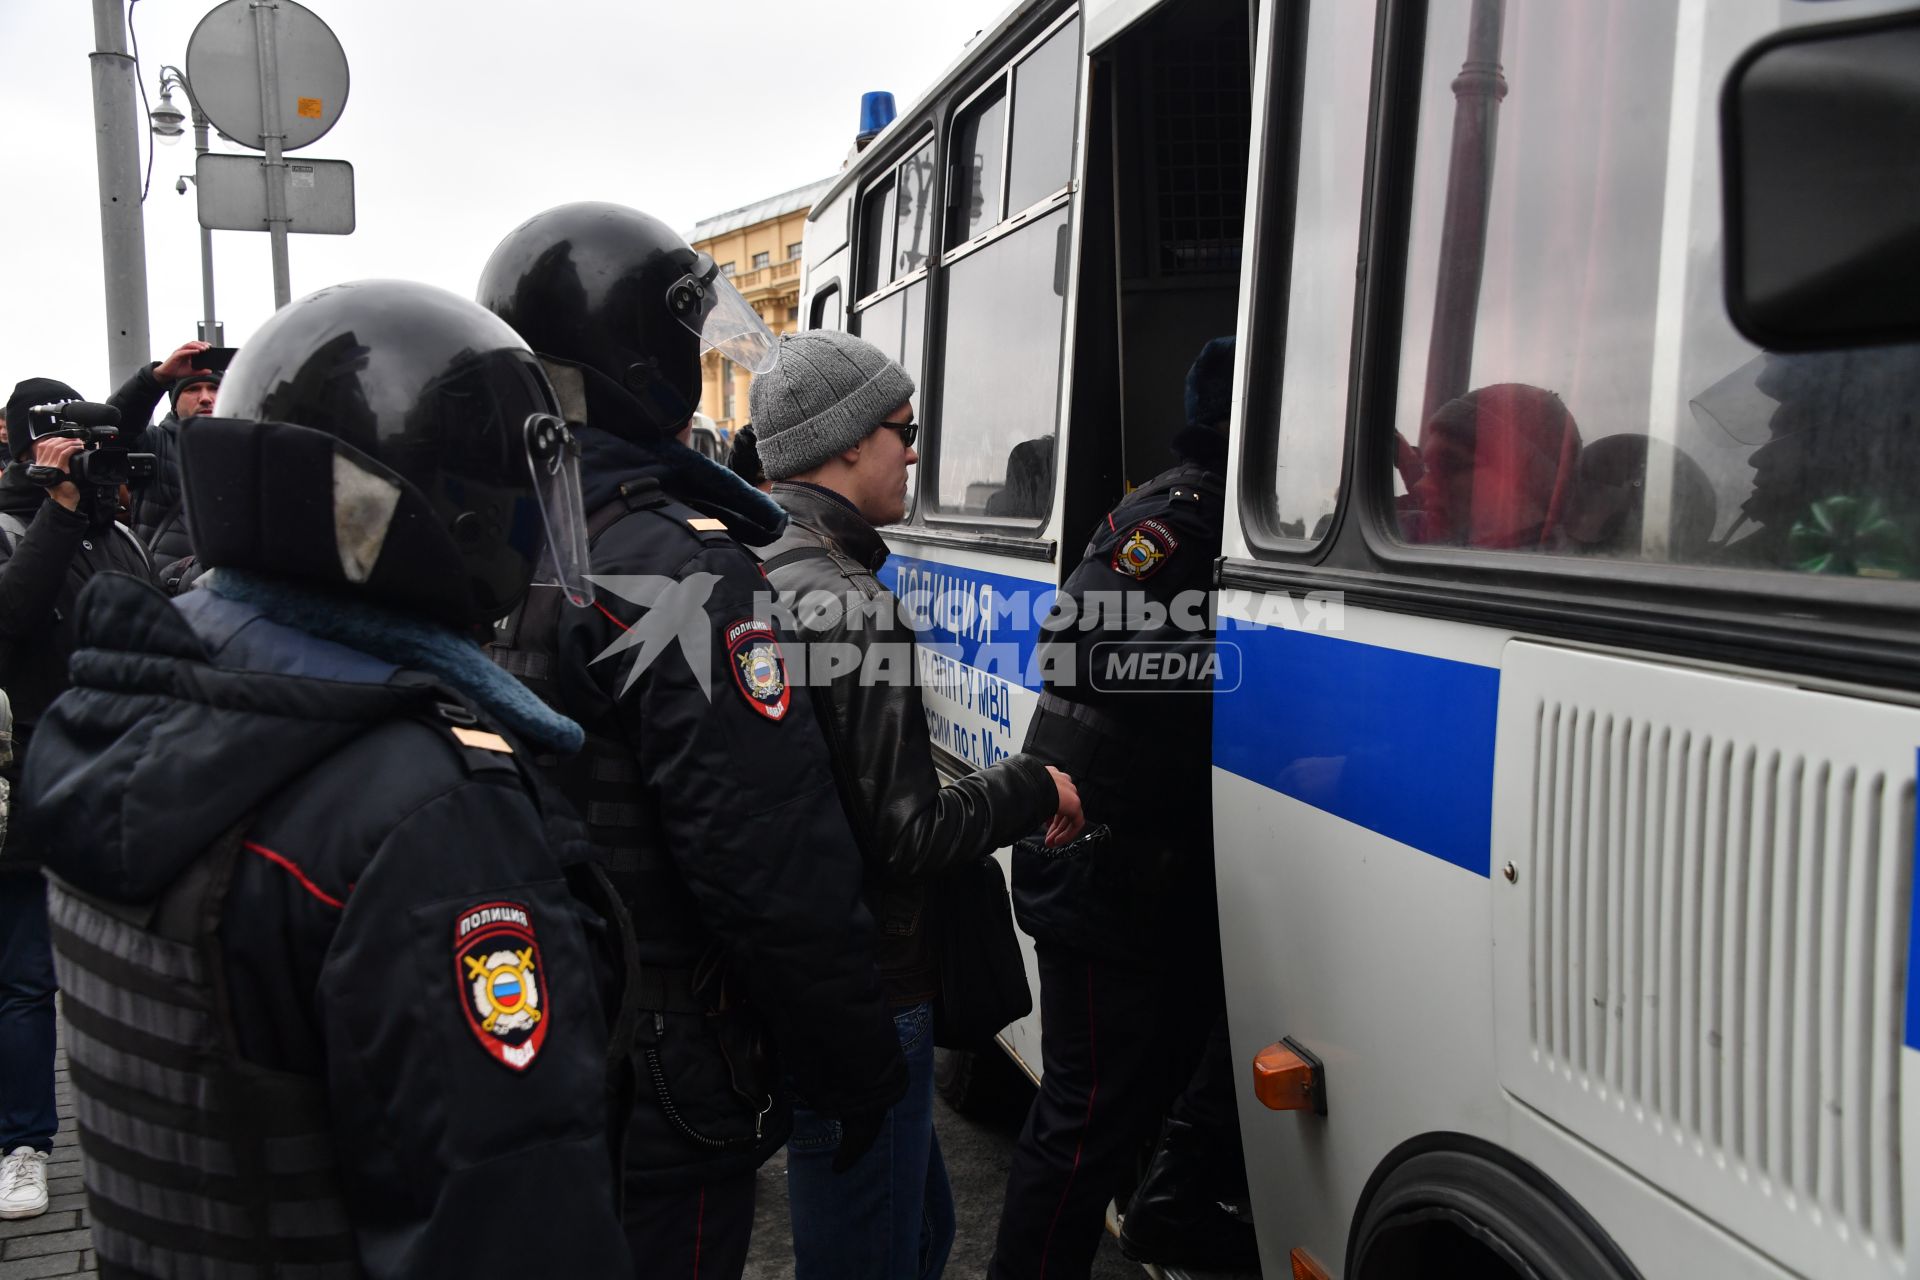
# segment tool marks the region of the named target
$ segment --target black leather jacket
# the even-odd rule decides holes
[[[816,702],[846,806],[867,866],[867,900],[882,929],[877,958],[887,997],[897,1007],[934,996],[935,978],[920,922],[929,881],[1039,828],[1057,809],[1056,787],[1042,762],[1021,753],[943,787],[935,771],[910,631],[900,620],[891,595],[875,576],[889,551],[877,531],[844,500],[816,486],[781,481],[772,491],[791,516],[785,535],[762,551],[769,578],[787,608],[816,592],[875,604],[818,614],[796,609],[794,632],[806,647],[807,670],[824,665],[829,645],[855,646],[862,660],[823,686],[816,684]]]

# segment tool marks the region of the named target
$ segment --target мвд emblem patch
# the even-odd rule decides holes
[[[544,971],[529,911],[522,903],[495,900],[462,910],[456,918],[453,944],[456,986],[467,1023],[483,1048],[503,1065],[522,1072],[537,1058],[551,1021],[551,1009],[544,1007]]]
[[[1115,571],[1138,580],[1144,580],[1158,570],[1165,558],[1178,548],[1178,538],[1158,520],[1146,519],[1130,528],[1113,553],[1111,566]]]
[[[751,707],[770,720],[780,721],[787,712],[790,701],[790,691],[783,660],[776,637],[768,625],[752,618],[729,624],[724,634],[731,669],[737,686]]]

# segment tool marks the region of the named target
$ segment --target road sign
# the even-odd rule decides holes
[[[347,61],[339,41],[324,21],[294,0],[226,0],[203,17],[193,33],[186,54],[186,75],[196,102],[220,132],[241,145],[265,151],[266,112],[262,102],[261,36],[252,12],[256,2],[271,9],[272,26],[271,55],[277,66],[278,125],[285,138],[280,149],[289,152],[309,145],[331,130],[345,105],[349,83]]]
[[[250,156],[207,153],[199,156],[196,165],[199,225],[210,230],[270,231],[267,175],[273,170],[267,161]],[[291,233],[350,234],[355,230],[354,181],[352,165],[346,161],[291,157],[284,161],[287,227]]]

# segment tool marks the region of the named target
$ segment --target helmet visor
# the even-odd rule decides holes
[[[525,422],[525,443],[536,496],[548,542],[535,581],[558,583],[572,605],[585,608],[593,603],[594,593],[587,577],[589,567],[586,525],[580,475],[580,445],[562,420],[552,414],[534,413]]]
[[[776,337],[707,253],[698,253],[692,268],[668,290],[667,304],[680,323],[699,337],[704,349],[719,352],[737,364],[756,374],[769,371],[777,361]]]

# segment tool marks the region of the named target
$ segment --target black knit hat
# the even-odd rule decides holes
[[[81,399],[80,393],[64,382],[46,378],[28,378],[17,383],[6,404],[9,445],[14,458],[26,457],[32,450],[32,438],[28,409],[35,405]]]
[[[204,384],[218,387],[222,379],[221,371],[196,369],[174,382],[168,392],[170,409],[177,413],[178,399],[181,393],[191,386]]]

